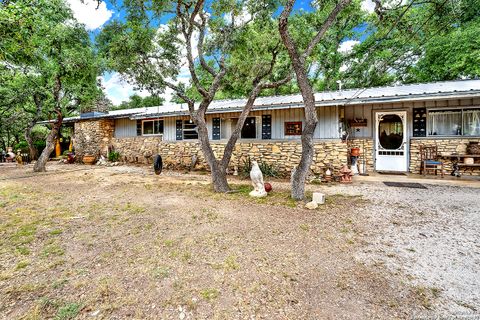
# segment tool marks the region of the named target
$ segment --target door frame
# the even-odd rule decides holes
[[[374,158],[374,170],[378,172],[402,172],[404,173],[409,172],[410,152],[409,127],[408,123],[409,115],[408,109],[399,109],[373,110],[373,120],[372,122],[374,126],[373,130]],[[377,114],[392,114],[403,115],[403,128],[404,144],[405,170],[381,170],[377,169],[378,146],[379,132]]]

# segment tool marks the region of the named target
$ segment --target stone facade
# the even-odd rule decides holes
[[[134,162],[152,164],[154,154],[161,154],[166,168],[190,168],[194,155],[197,159],[197,169],[205,169],[207,166],[199,143],[195,141],[189,142],[185,141],[177,142],[163,142],[157,137],[132,137],[130,138],[112,138],[112,147],[120,153],[121,159],[125,162]],[[230,164],[230,170],[235,166],[241,167],[245,160],[249,157],[258,161],[267,163],[276,167],[280,172],[287,174],[299,163],[301,152],[301,141],[269,141],[263,140],[252,142],[237,142]],[[315,157],[311,168],[314,173],[322,174],[328,165],[338,171],[343,164],[347,163],[347,145],[339,140],[316,140],[315,145]],[[223,154],[225,142],[211,142],[215,154],[220,158]]]
[[[369,138],[356,138],[348,141],[348,151],[352,148],[360,148],[360,155],[358,161],[360,171],[363,163],[364,158],[366,162],[366,167],[367,171],[374,171],[374,144],[373,139]]]
[[[437,146],[438,152],[440,155],[459,154],[466,154],[466,149],[469,142],[480,142],[480,138],[455,138],[451,139],[410,139],[410,167],[409,169],[411,173],[420,173],[421,160],[420,149],[420,145],[431,146]],[[461,173],[465,175],[480,175],[480,170],[468,168],[461,168]],[[442,158],[446,172],[446,175],[452,171],[452,159],[448,158]]]
[[[111,143],[114,133],[114,120],[106,119],[91,121],[80,121],[75,123],[74,146],[77,160],[81,161],[84,155],[88,154],[96,156],[97,158],[101,155],[107,157],[108,153],[108,149]]]

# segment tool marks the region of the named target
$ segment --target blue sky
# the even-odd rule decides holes
[[[97,2],[93,0],[84,0],[84,4],[79,0],[66,0],[72,9],[76,18],[79,22],[84,23],[91,34],[92,41],[100,31],[103,25],[114,19],[118,19],[122,20],[124,17],[124,13],[116,9],[110,0],[104,0],[97,9]],[[105,88],[105,93],[116,106],[123,101],[127,101],[130,96],[136,93],[142,96],[148,96],[149,92],[136,91],[133,85],[126,83],[118,73],[105,73],[102,77],[102,82]],[[313,10],[310,1],[296,1],[294,8],[295,11],[300,10],[310,11]],[[345,52],[351,49],[351,47],[357,43],[356,41],[348,40],[342,43],[340,50]],[[362,4],[362,8],[367,11],[372,11],[374,6],[372,0],[364,0]],[[180,80],[184,82],[188,82],[189,77],[187,68],[180,72]],[[168,102],[171,98],[172,92],[167,91],[164,97]],[[121,5],[121,0],[116,0],[117,6]]]

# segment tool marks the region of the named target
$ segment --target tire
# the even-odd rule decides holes
[[[157,154],[154,158],[154,171],[156,175],[160,175],[162,171],[163,167],[163,163],[162,158],[161,156]]]

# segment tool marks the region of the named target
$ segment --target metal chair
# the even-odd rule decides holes
[[[437,176],[437,170],[440,170],[442,179],[444,176],[444,166],[443,162],[438,160],[439,158],[437,146],[420,146],[421,161],[420,174],[426,175],[428,170],[433,170]]]

